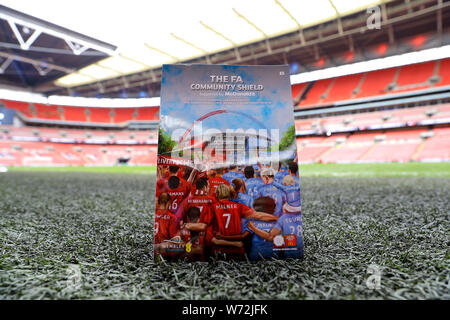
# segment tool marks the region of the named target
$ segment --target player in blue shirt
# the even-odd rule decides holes
[[[267,196],[275,200],[276,206],[274,214],[275,216],[279,217],[283,214],[282,209],[283,205],[287,202],[286,193],[275,185],[274,184],[274,173],[273,169],[267,168],[262,170],[262,180],[264,184],[263,186],[259,187],[257,192],[255,198]]]
[[[246,184],[247,194],[253,199],[255,199],[255,197],[259,188],[260,187],[264,185],[263,180],[262,182],[261,178],[254,177],[255,174],[254,167],[250,166],[248,166],[244,168],[244,172],[246,179]]]
[[[222,178],[228,181],[231,186],[231,184],[233,179],[239,178],[244,180],[245,178],[244,174],[237,169],[239,168],[235,165],[233,165],[229,167],[229,171],[226,173],[222,175]]]
[[[273,249],[273,243],[271,240],[267,240],[261,237],[257,234],[246,227],[245,230],[253,234],[250,252],[249,257],[252,261],[271,258],[274,257],[278,257],[277,253]],[[268,197],[258,197],[253,203],[253,207],[258,211],[273,214],[276,206],[275,202],[272,198]],[[275,226],[277,222],[270,222],[256,221],[256,220],[251,222],[251,224],[255,229],[269,233]]]
[[[252,208],[253,198],[247,194],[246,184],[244,180],[243,179],[235,178],[237,179],[233,179],[232,184],[231,184],[234,190],[233,198],[232,201],[236,202],[241,203],[251,208]]]
[[[260,177],[260,165],[258,164],[254,164],[252,167],[254,171],[253,176],[256,177]],[[244,175],[245,173],[245,167],[244,169]]]
[[[293,176],[296,181],[300,186],[300,183],[298,173],[298,166],[297,162],[291,162],[289,165],[289,175]]]
[[[246,183],[241,179],[234,179],[231,186],[233,187],[232,198],[231,200],[238,203],[241,203],[253,209],[253,198],[245,193],[247,192],[246,187]],[[242,241],[244,242],[244,246],[248,255],[251,244],[251,238],[245,237]],[[248,220],[244,218],[241,218],[241,230],[245,231]]]
[[[268,233],[267,228],[259,228],[255,222],[250,221],[247,225],[248,230],[261,238],[272,242],[281,248],[282,248],[281,252],[283,252],[284,258],[303,258],[303,239],[302,216],[301,211],[289,211],[290,206],[285,206],[282,210],[286,213],[279,218],[272,229]],[[295,246],[289,244],[289,247],[285,241],[286,237],[295,237]]]
[[[301,212],[301,205],[300,186],[295,180],[294,176],[288,175],[283,178],[283,183],[281,184],[277,182],[274,182],[274,185],[282,190],[286,193],[287,201],[291,207],[298,207]]]
[[[282,184],[283,178],[289,174],[288,169],[284,166],[283,166],[282,162],[279,162],[278,169],[278,170],[275,175],[275,181],[281,184]]]

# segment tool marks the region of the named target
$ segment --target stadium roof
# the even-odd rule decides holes
[[[390,0],[360,0],[356,1],[340,0],[318,0],[310,1],[288,0],[211,1],[205,0],[187,1],[171,0],[158,2],[150,1],[129,0],[125,2],[80,0],[75,2],[45,0],[37,1],[15,0],[3,0],[2,4],[21,12],[104,42],[104,46],[84,45],[79,39],[67,42],[76,54],[83,56],[83,49],[91,48],[110,55],[104,59],[95,59],[90,63],[65,70],[68,74],[58,78],[55,83],[59,86],[70,87],[134,73],[159,67],[164,63],[177,63],[204,56],[207,60],[210,54],[279,36],[304,28],[348,15]],[[33,33],[28,38],[28,44],[14,33],[23,50],[27,50],[33,42]],[[38,28],[31,24],[31,30],[38,30],[44,34],[50,33],[45,27]],[[16,20],[13,24],[22,28],[27,26],[27,21]]]

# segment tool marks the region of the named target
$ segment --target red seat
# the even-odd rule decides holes
[[[61,117],[58,110],[58,106],[53,105],[49,105],[39,104],[35,103],[34,106],[36,110],[36,117],[40,119],[53,120],[61,120]]]
[[[111,123],[111,109],[109,108],[89,108],[90,114],[90,122],[99,123]]]
[[[385,142],[377,143],[375,146],[364,158],[365,161],[376,162],[406,162],[411,160],[419,145],[421,141],[414,141],[416,142],[401,143],[397,143],[393,144]]]
[[[329,102],[334,102],[338,101],[351,99],[353,95],[353,92],[357,87],[362,78],[363,74],[353,74],[355,75],[350,75],[336,78],[336,80],[334,83],[327,96],[323,101],[324,103]]]
[[[159,107],[140,107],[142,108],[137,108],[138,112],[138,114],[136,118],[136,120],[143,121],[155,121],[159,120]]]
[[[301,83],[299,84],[295,84],[291,86],[292,92],[292,96],[293,100],[297,99],[302,94],[308,83]]]
[[[404,86],[423,83],[427,81],[433,74],[435,69],[436,61],[432,61],[428,62],[403,66],[400,68],[400,72],[396,82],[399,87]]]
[[[435,161],[450,161],[450,127],[445,127],[443,128],[436,128],[432,130],[434,136],[426,140],[423,149],[419,153],[416,160]]]
[[[136,108],[115,108],[114,111],[114,123],[118,123],[127,122],[133,120],[133,117],[136,110]]]
[[[386,89],[389,84],[393,81],[397,68],[391,68],[389,69],[379,70],[375,71],[367,72],[359,91],[354,98],[359,98],[368,97],[386,94]]]
[[[319,104],[321,102],[322,96],[326,91],[330,85],[333,81],[333,79],[326,79],[322,80],[319,80],[315,82],[311,88],[307,93],[305,99],[300,102],[299,107],[312,106]]]
[[[439,73],[440,79],[440,81],[434,85],[439,86],[441,86],[450,85],[450,59],[443,59],[445,60],[441,60],[438,75]]]
[[[64,120],[67,121],[82,122],[86,122],[87,120],[85,110],[87,108],[81,107],[73,107],[65,106],[63,107],[64,113]]]
[[[8,108],[13,109],[20,113],[29,118],[33,118],[33,115],[30,108],[30,104],[26,102],[13,101],[7,100],[2,100],[2,101],[5,105]]]

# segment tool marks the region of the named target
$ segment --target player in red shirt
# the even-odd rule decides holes
[[[167,188],[165,192],[167,192],[171,197],[171,202],[169,208],[168,208],[170,212],[175,213],[177,212],[179,206],[182,202],[189,194],[190,193],[190,189],[187,184],[183,184],[180,179],[176,176],[172,176],[168,179],[167,184]]]
[[[209,171],[208,169],[209,187],[209,195],[215,197],[216,195],[216,190],[219,185],[224,184],[230,186],[229,182],[221,177],[221,175],[219,175],[215,169],[210,169]]]
[[[204,261],[204,247],[205,231],[198,232],[188,229],[185,224],[180,231],[181,239],[185,245],[184,255],[190,260],[195,261]],[[191,223],[196,223],[200,221],[201,213],[198,207],[192,206],[188,211],[186,216],[187,220]]]
[[[195,190],[180,204],[176,214],[177,221],[190,222],[187,218],[186,214],[191,207],[196,207],[200,210],[201,216],[199,221],[209,221],[212,219],[208,217],[212,214],[212,205],[215,200],[214,198],[208,195],[209,186],[207,177],[198,178],[195,184]]]
[[[176,222],[175,215],[168,210],[170,204],[171,196],[167,193],[161,193],[159,196],[159,201],[155,215],[154,244],[154,249],[155,255],[165,252],[167,248],[167,244],[165,241],[178,238],[179,240],[178,229]]]
[[[241,203],[237,203],[230,200],[231,194],[231,190],[229,186],[222,184],[217,187],[216,194],[218,201],[213,204],[214,213],[212,227],[208,229],[208,233],[212,231],[211,243],[213,244],[213,253],[223,252],[230,258],[239,259],[244,259],[244,246],[243,242],[237,239],[235,240],[225,240],[225,237],[241,236],[244,232],[241,228],[241,218],[261,220],[264,221],[276,221],[278,217],[262,212],[257,212],[251,208]]]
[[[179,166],[173,165],[169,167],[169,178],[173,176],[175,176],[179,178],[181,182],[181,184],[185,186],[186,188],[188,187],[188,183],[183,177],[180,173],[181,171]]]
[[[167,173],[168,171],[166,167],[161,165],[158,165],[157,168],[157,173],[156,192],[156,197],[158,198],[161,193],[166,191]]]

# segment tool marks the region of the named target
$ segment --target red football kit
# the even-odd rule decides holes
[[[155,238],[155,243],[160,243],[164,240],[168,240],[176,236],[177,232],[177,225],[175,220],[175,215],[167,210],[157,209],[155,213],[155,232],[154,230]]]
[[[167,183],[167,179],[163,178],[161,178],[157,180],[156,185],[156,195],[158,198],[160,194],[164,192],[167,192],[167,188],[166,187]]]
[[[229,200],[222,200],[215,203],[213,207],[215,216],[215,231],[227,236],[236,235],[242,233],[241,226],[241,218],[245,218],[252,214],[254,210],[243,204],[234,202]]]
[[[230,186],[229,182],[220,176],[216,176],[214,177],[209,177],[208,181],[209,183],[209,195],[215,197],[216,197],[216,190],[219,185],[224,184]]]
[[[184,243],[190,243],[192,247],[199,247],[203,248],[204,244],[205,232],[199,232],[197,237],[196,235],[193,239],[191,231],[183,227],[180,231],[181,238]]]
[[[176,215],[178,221],[182,220],[185,222],[189,222],[187,217],[187,213],[191,207],[197,207],[200,211],[200,217],[199,222],[209,224],[212,218],[212,205],[215,201],[214,198],[204,193],[200,190],[196,190],[191,193],[188,197],[183,200],[178,209]]]
[[[171,203],[169,207],[169,211],[173,213],[177,212],[179,206],[182,202],[189,194],[189,190],[184,185],[180,183],[180,184],[176,189],[172,189],[168,188],[166,192],[171,196]]]
[[[213,204],[214,216],[214,222],[212,230],[212,233],[217,232],[226,236],[238,235],[242,233],[241,224],[241,218],[245,218],[252,214],[255,211],[243,204],[234,202],[229,200],[221,200]],[[213,246],[213,252],[221,252],[233,254],[243,254],[246,250],[242,248],[224,246]],[[211,228],[208,228],[208,232],[207,239],[209,239],[213,236],[211,233]]]

